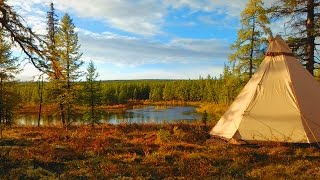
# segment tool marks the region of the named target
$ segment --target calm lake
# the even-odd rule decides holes
[[[141,106],[125,110],[122,112],[108,111],[104,111],[100,122],[103,123],[119,124],[120,123],[162,123],[179,122],[183,121],[188,122],[194,121],[201,120],[202,116],[201,114],[196,112],[196,107],[188,106]],[[24,114],[18,116],[15,122],[16,125],[21,126],[37,126],[38,114]],[[58,115],[47,115],[42,117],[41,122],[41,126],[51,126],[60,125],[60,120]],[[75,124],[83,124],[82,118],[78,117],[74,123]]]

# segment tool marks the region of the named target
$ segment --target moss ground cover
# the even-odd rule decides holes
[[[42,127],[38,128],[24,127],[13,127],[3,132],[3,137],[0,141],[0,179],[59,179],[138,179],[247,179],[268,179],[272,178],[283,179],[320,179],[320,150],[314,146],[284,145],[277,144],[265,146],[241,146],[231,145],[220,140],[210,138],[202,125],[198,123],[189,124],[183,123],[176,124],[136,124],[100,125],[93,128],[86,126],[71,127],[67,132],[63,128],[55,127]]]

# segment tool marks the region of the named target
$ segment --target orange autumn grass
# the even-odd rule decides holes
[[[13,127],[4,131],[4,138],[0,140],[0,179],[119,179],[262,179],[316,179],[320,178],[320,156],[319,149],[314,147],[284,146],[238,146],[230,145],[222,141],[209,139],[207,130],[213,128],[211,123],[206,129],[201,123],[176,123],[174,124],[138,124],[100,125],[93,128],[86,126],[71,127],[68,132],[58,127],[42,127],[38,128],[28,127]]]

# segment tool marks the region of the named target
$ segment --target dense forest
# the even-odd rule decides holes
[[[103,105],[123,104],[131,100],[169,101],[195,101],[210,102],[228,104],[235,98],[245,83],[245,81],[235,77],[231,73],[226,66],[225,74],[218,78],[212,77],[209,75],[205,78],[200,77],[198,80],[129,80],[105,81],[95,82],[99,84],[99,94],[96,98],[96,103]],[[39,94],[40,96],[39,89],[41,82],[18,82],[13,85],[14,92],[20,100],[20,105],[36,105],[40,103]],[[49,82],[43,82],[43,102],[48,105],[54,101],[50,92],[53,85]],[[77,105],[86,105],[83,101],[84,87],[86,82],[77,82],[74,89],[78,89],[75,96]]]

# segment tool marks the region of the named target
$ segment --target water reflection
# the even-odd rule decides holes
[[[17,120],[16,118],[15,124],[19,126],[37,126],[38,124],[38,114],[24,114],[22,115],[18,115]],[[40,125],[43,126],[53,126],[60,125],[59,117],[58,116],[50,115],[45,115],[47,116],[43,116],[40,120]]]
[[[167,123],[181,121],[193,121],[201,119],[201,115],[195,111],[195,107],[187,106],[140,106],[136,108],[129,109],[123,112],[118,112],[106,111],[102,113],[102,119],[99,121],[102,123],[109,123],[113,124],[126,123],[162,123],[166,122]],[[24,114],[17,117],[16,124],[19,126],[37,126],[38,116],[37,114]],[[51,126],[60,125],[60,120],[58,116],[54,115],[47,115],[42,117],[40,123],[41,126]],[[75,118],[75,124],[83,124],[82,116]]]

